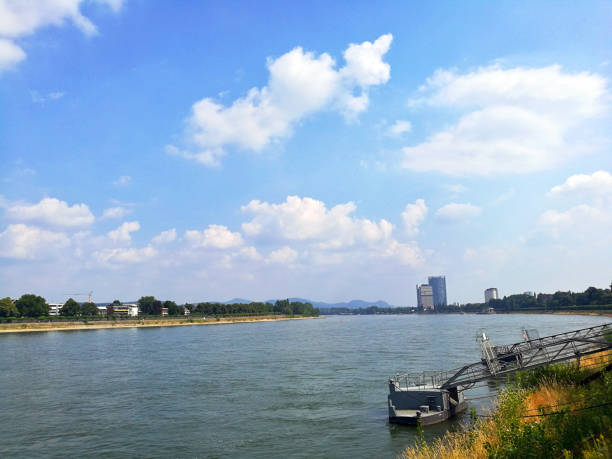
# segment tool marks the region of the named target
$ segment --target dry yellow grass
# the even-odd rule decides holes
[[[504,420],[497,410],[492,418],[483,418],[474,429],[457,432],[450,432],[426,445],[417,445],[407,448],[399,457],[403,459],[455,459],[466,458],[483,459],[488,457],[487,445],[494,446],[498,445],[500,441],[499,432],[503,427]],[[553,380],[544,380],[535,390],[519,390],[515,393],[521,401],[514,411],[518,416],[540,414],[541,410],[545,412],[557,411],[571,401],[574,408],[581,405],[573,396],[574,386],[559,383]],[[610,360],[610,351],[604,351],[581,359],[580,366],[593,369],[605,366]],[[538,422],[543,418],[537,417],[522,418],[520,422]],[[587,457],[607,457],[605,456],[591,456]]]
[[[93,322],[85,323],[81,321],[69,322],[16,323],[0,324],[0,333],[10,333],[52,331],[81,330],[85,330],[111,328],[125,328],[148,327],[206,325],[252,322],[290,320],[312,318],[314,317],[292,317],[273,315],[263,316],[224,317],[218,320],[211,318],[204,319],[200,318],[170,319],[148,319],[144,320],[140,319],[115,321]]]
[[[562,385],[554,381],[543,381],[541,385],[534,391],[527,395],[524,401],[525,415],[536,415],[542,412],[546,413],[555,411],[560,406],[569,402],[571,398],[572,386]],[[521,422],[537,422],[542,418],[536,417],[523,418]]]

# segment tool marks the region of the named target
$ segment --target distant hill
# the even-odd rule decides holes
[[[346,302],[331,303],[309,300],[309,299],[293,297],[288,299],[293,302],[311,303],[314,307],[321,308],[331,308],[340,307],[354,309],[365,308],[371,306],[386,307],[384,308],[393,307],[397,307],[382,300],[372,301],[368,301],[357,299]],[[250,303],[251,300],[239,298],[235,298],[222,303],[225,304],[246,303]],[[264,301],[268,303],[275,303],[278,299],[271,299]]]

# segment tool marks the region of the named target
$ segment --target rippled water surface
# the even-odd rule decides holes
[[[454,368],[479,359],[475,335],[484,326],[495,343],[504,344],[519,341],[521,326],[537,327],[541,336],[609,322],[610,318],[551,315],[412,315],[404,316],[338,316],[320,319],[226,325],[29,333],[0,335],[0,456],[200,457],[393,457],[414,440],[414,428],[387,424],[386,379],[396,372]],[[427,437],[438,435],[454,423],[427,428]],[[488,394],[493,387],[474,390],[476,397]],[[480,410],[487,399],[474,402]]]

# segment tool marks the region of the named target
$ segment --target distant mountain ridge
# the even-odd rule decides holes
[[[314,307],[321,308],[343,308],[354,309],[365,308],[371,306],[376,306],[385,308],[394,307],[398,307],[390,304],[383,300],[371,301],[367,301],[359,299],[355,299],[347,302],[331,303],[310,300],[308,299],[294,297],[288,299],[293,302],[311,303]],[[221,304],[249,303],[252,302],[251,300],[240,298],[234,298]],[[264,301],[270,303],[275,303],[278,299],[271,299]]]

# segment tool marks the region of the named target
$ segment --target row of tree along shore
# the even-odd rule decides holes
[[[558,291],[553,294],[541,293],[536,295],[522,294],[511,295],[500,299],[494,299],[486,303],[471,303],[447,306],[437,306],[434,313],[495,312],[503,313],[510,312],[535,312],[612,311],[612,290],[589,287],[583,292]],[[387,307],[369,306],[371,307],[354,309],[333,307],[320,309],[321,314],[327,315],[340,314],[367,315],[374,314],[406,314],[420,312],[416,307]]]
[[[205,302],[194,304],[187,303],[180,306],[171,300],[161,301],[152,296],[142,296],[136,304],[122,304],[118,299],[104,307],[92,302],[79,303],[71,298],[62,305],[49,304],[43,297],[32,294],[24,294],[18,299],[14,300],[9,297],[0,299],[0,320],[55,320],[81,318],[105,320],[110,317],[114,319],[128,317],[157,317],[161,316],[182,317],[188,315],[196,317],[201,316],[235,316],[258,315],[318,316],[320,311],[309,303],[293,302],[287,300],[279,300],[274,303],[264,303],[258,302],[229,304]]]

